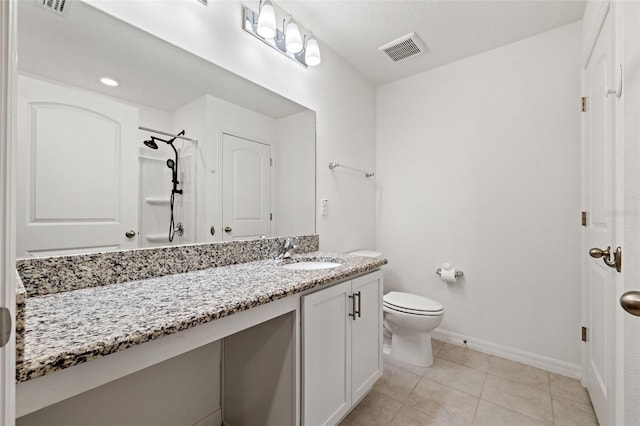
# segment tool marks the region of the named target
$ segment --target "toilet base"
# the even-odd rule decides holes
[[[410,364],[422,367],[430,367],[434,362],[433,357],[431,337],[431,333],[425,333],[415,334],[408,336],[401,336],[395,333],[391,337],[391,346],[390,355],[395,359]]]

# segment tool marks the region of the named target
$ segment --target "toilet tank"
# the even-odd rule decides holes
[[[359,251],[354,251],[347,254],[349,254],[364,257],[369,257],[373,258],[377,257],[381,257],[383,255],[379,252],[375,251],[361,250],[357,250]]]

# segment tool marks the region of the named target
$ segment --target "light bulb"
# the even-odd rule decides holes
[[[114,79],[107,77],[102,77],[100,80],[101,83],[107,86],[114,87],[118,86],[118,82]]]
[[[305,57],[305,61],[308,66],[315,66],[321,63],[321,57],[318,43],[315,37],[311,36],[307,42],[306,46]]]
[[[257,27],[257,34],[266,39],[273,39],[276,34],[276,20],[274,8],[270,0],[264,0],[261,5],[259,13]]]
[[[303,47],[302,38],[298,27],[294,20],[290,20],[286,27],[285,38],[286,44],[286,48],[287,52],[294,53],[298,53],[302,51]]]

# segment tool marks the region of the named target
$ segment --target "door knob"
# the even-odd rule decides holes
[[[130,239],[134,238],[136,236],[136,232],[134,230],[130,230],[126,232],[125,231],[125,236]]]
[[[589,250],[589,255],[594,258],[602,258],[605,264],[610,267],[615,268],[617,272],[621,272],[622,256],[622,251],[620,247],[617,247],[612,256],[610,252],[610,245],[604,250],[597,248],[593,248]],[[613,260],[610,259],[613,255]]]
[[[593,248],[589,250],[589,255],[594,258],[598,258],[602,257],[606,255],[607,260],[610,256],[610,246],[608,246],[607,249],[603,250],[598,248]]]
[[[232,228],[228,226],[227,225],[224,229],[224,230],[226,233],[230,233],[232,232]]]
[[[620,303],[623,309],[627,312],[631,314],[636,316],[640,316],[640,292],[636,291],[630,291],[623,294],[620,299]]]

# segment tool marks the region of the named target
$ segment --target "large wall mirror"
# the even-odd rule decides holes
[[[65,17],[60,16],[31,1],[19,2],[19,19],[17,251],[18,257],[40,256],[290,235],[315,233],[315,112],[78,1],[70,3]],[[117,81],[117,86],[106,86],[99,80],[105,76]]]

